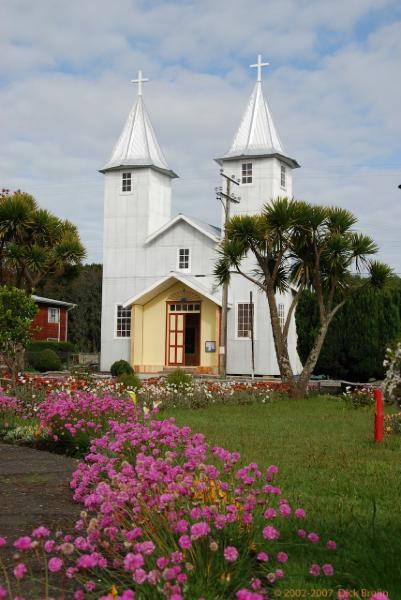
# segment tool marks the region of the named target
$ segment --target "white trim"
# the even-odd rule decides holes
[[[123,308],[127,308],[127,307],[137,303],[140,299],[156,290],[161,286],[169,282],[179,281],[193,290],[211,301],[218,306],[222,306],[222,301],[211,294],[203,288],[197,285],[191,280],[183,274],[178,273],[173,273],[161,278],[153,284],[136,295],[130,298],[122,304]]]
[[[192,255],[192,248],[190,247],[186,247],[182,246],[177,248],[177,252],[176,269],[179,272],[186,273],[190,273],[191,271]],[[179,263],[180,265],[180,250],[188,250],[189,254],[188,255],[188,267],[186,268],[180,268]]]
[[[145,244],[149,243],[158,237],[173,226],[180,221],[184,221],[192,227],[207,237],[208,237],[214,241],[217,242],[221,241],[221,238],[210,233],[206,231],[200,226],[192,221],[189,217],[179,214],[170,221],[153,233],[146,239]]]
[[[239,300],[235,302],[235,308],[234,337],[235,341],[246,341],[250,342],[252,337],[246,337],[238,336],[238,304],[250,304],[250,300],[248,296],[248,298],[244,300]],[[254,336],[254,341],[258,340],[257,339],[257,320],[256,313],[257,305],[254,296],[253,299],[253,316],[254,324],[253,322]]]

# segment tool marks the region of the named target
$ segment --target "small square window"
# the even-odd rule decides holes
[[[286,185],[286,167],[283,165],[281,165],[281,187],[285,189]]]
[[[190,268],[190,249],[188,248],[180,248],[178,251],[178,270],[184,270],[188,271]]]
[[[242,163],[242,182],[243,184],[247,184],[252,183],[252,163]]]
[[[123,172],[122,175],[122,192],[131,192],[132,190],[132,182],[131,173],[129,172]]]
[[[59,323],[59,309],[57,308],[49,307],[48,310],[48,323]]]
[[[237,338],[251,338],[252,325],[254,321],[253,315],[254,309],[254,305],[249,303],[239,303],[237,306]]]
[[[124,308],[120,305],[117,306],[116,327],[116,337],[131,337],[131,307]]]

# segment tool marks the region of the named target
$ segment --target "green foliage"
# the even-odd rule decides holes
[[[349,407],[354,409],[361,408],[372,408],[375,404],[375,402],[372,389],[368,389],[364,388],[360,389],[356,388],[354,389],[349,389],[343,394],[343,398],[345,402]]]
[[[181,369],[177,369],[169,373],[166,379],[168,385],[175,386],[178,388],[191,385],[193,380],[191,374],[187,373]]]
[[[23,288],[31,292],[45,276],[51,273],[59,275],[69,266],[80,264],[86,253],[79,236],[77,228],[69,221],[60,219],[48,211],[39,208],[35,199],[28,194],[18,191],[12,194],[5,192],[0,195],[0,284],[10,281],[18,288]]]
[[[32,367],[37,370],[41,372],[50,371],[56,371],[60,370],[62,365],[60,359],[58,355],[53,349],[48,348],[38,352],[31,352],[29,357],[29,361]]]
[[[401,334],[401,279],[393,278],[388,288],[378,291],[363,287],[349,299],[341,311],[336,314],[330,327],[315,368],[315,373],[352,381],[367,381],[372,377],[380,379],[384,376],[383,362],[387,346]],[[302,295],[297,308],[296,319],[298,338],[298,350],[301,360],[305,361],[312,347],[319,325],[319,312],[315,295],[306,290]]]
[[[118,381],[123,384],[126,388],[132,389],[139,390],[141,386],[141,382],[138,376],[134,374],[124,373],[118,376]]]
[[[77,350],[81,352],[100,352],[101,312],[102,278],[102,265],[96,264],[90,264],[67,269],[62,276],[47,276],[36,292],[42,296],[75,303],[76,307],[68,313],[68,338],[75,345]]]
[[[22,290],[15,288],[0,287],[0,356],[12,372],[13,382],[15,379],[18,362],[32,335],[31,327],[33,319],[37,311],[37,308],[33,300]]]
[[[125,360],[121,359],[122,360],[115,361],[111,366],[110,371],[112,376],[117,377],[123,374],[127,374],[131,375],[135,373],[131,365]]]

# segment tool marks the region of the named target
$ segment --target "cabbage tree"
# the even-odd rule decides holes
[[[271,323],[275,350],[282,381],[289,386],[291,396],[300,398],[304,395],[311,375],[315,366],[330,324],[333,318],[351,296],[366,286],[383,287],[391,275],[391,269],[386,265],[372,259],[379,249],[369,236],[356,232],[353,228],[357,220],[351,212],[342,208],[321,206],[286,198],[278,198],[265,206],[261,213],[256,215],[234,216],[227,225],[224,239],[221,244],[214,272],[220,284],[228,282],[233,274],[239,274],[259,288],[266,295],[269,311],[266,317]],[[295,376],[289,359],[288,344],[289,327],[301,295],[306,288],[316,294],[319,310],[319,327],[310,352],[299,376]],[[277,302],[277,292],[292,292],[292,301],[282,329],[280,323]],[[352,274],[364,272],[369,276],[356,278]]]

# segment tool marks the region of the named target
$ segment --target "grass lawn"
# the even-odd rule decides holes
[[[168,416],[174,416],[180,425],[189,425],[195,431],[204,432],[209,443],[241,452],[243,462],[258,462],[261,467],[276,463],[280,470],[276,481],[282,487],[284,498],[308,510],[308,519],[304,526],[309,531],[317,531],[324,540],[335,539],[338,544],[338,552],[322,555],[322,560],[331,561],[336,569],[336,578],[314,583],[304,575],[304,565],[299,564],[299,569],[293,580],[282,583],[281,598],[336,597],[334,590],[341,587],[358,592],[350,598],[369,597],[363,590],[387,590],[392,600],[401,600],[401,436],[387,436],[383,444],[373,444],[373,413],[371,409],[352,409],[345,407],[342,401],[333,398],[313,397],[301,401],[281,400],[249,406],[214,406],[204,409],[176,409],[168,411]],[[299,547],[294,549],[294,555],[308,554],[309,550],[301,539]]]

